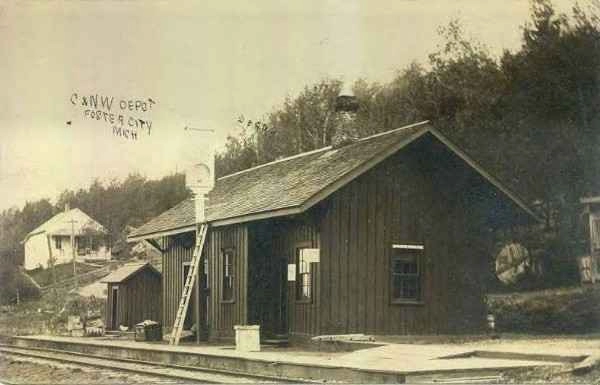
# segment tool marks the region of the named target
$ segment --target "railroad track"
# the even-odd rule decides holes
[[[108,358],[94,355],[51,349],[18,347],[7,344],[0,344],[0,354],[27,357],[92,367],[139,374],[189,382],[204,383],[272,383],[282,382],[289,383],[306,383],[315,381],[306,381],[281,377],[274,377],[233,372],[222,370],[169,364],[137,360],[117,358]]]

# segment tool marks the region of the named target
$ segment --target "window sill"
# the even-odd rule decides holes
[[[220,302],[222,304],[231,304],[235,303],[235,300],[233,299],[227,300],[221,299]]]
[[[425,302],[421,300],[393,300],[391,303],[391,305],[398,305],[417,306],[421,306],[425,305]]]

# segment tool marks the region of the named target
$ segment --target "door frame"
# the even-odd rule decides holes
[[[279,274],[279,322],[280,333],[286,334],[290,333],[289,327],[290,309],[289,298],[290,282],[288,279],[288,272],[289,258],[285,257],[278,257],[280,271]]]
[[[111,298],[111,326],[112,330],[117,330],[119,326],[118,320],[118,316],[119,310],[118,312],[119,292],[119,288],[116,284],[115,286],[112,286],[111,293],[110,292]]]

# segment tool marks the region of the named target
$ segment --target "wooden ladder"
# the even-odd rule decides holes
[[[198,273],[203,247],[206,239],[208,228],[208,224],[202,224],[196,238],[196,242],[190,268],[187,275],[175,321],[173,327],[170,337],[169,342],[170,345],[178,345],[184,325],[185,318],[196,277]]]

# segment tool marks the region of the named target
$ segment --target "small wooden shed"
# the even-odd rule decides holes
[[[120,325],[127,326],[131,329],[138,323],[147,320],[161,321],[161,273],[149,263],[137,263],[133,264],[126,264],[101,280],[107,284],[106,325],[107,330],[117,330]]]

